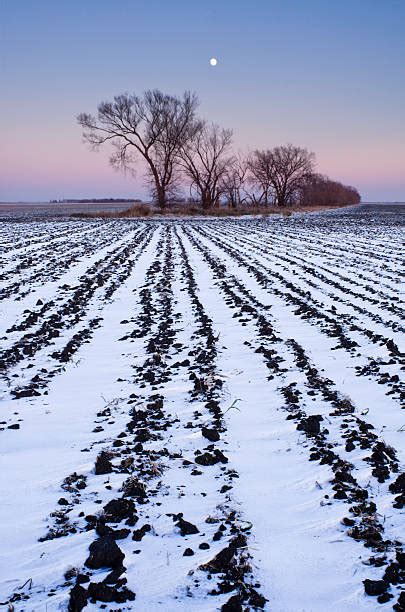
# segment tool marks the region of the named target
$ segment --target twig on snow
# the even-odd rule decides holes
[[[242,399],[238,398],[236,399],[235,399],[229,407],[224,413],[225,414],[232,409],[235,409],[239,411],[240,413],[240,410],[236,405],[237,402],[242,401]]]

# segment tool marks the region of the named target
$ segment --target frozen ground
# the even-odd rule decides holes
[[[264,609],[279,612],[405,610],[404,579],[405,448],[403,300],[403,207],[358,209],[281,218],[172,221],[42,221],[4,222],[0,228],[1,298],[0,533],[0,601],[5,610],[53,610],[230,611]]]

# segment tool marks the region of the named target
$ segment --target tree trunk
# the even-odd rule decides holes
[[[281,207],[285,207],[287,203],[286,200],[286,195],[284,191],[282,191],[277,193],[277,201],[279,206]]]
[[[159,175],[153,162],[148,156],[146,159],[149,165],[152,176],[155,184],[155,188],[156,194],[155,193],[156,202],[160,209],[164,209],[167,203],[166,198],[166,189],[164,185],[162,185]]]
[[[212,207],[212,202],[211,195],[208,190],[203,189],[205,190],[201,190],[201,201],[202,207],[205,211],[206,210]]]
[[[165,188],[160,185],[156,185],[157,202],[158,206],[162,209],[166,208],[167,201],[166,200],[166,193]]]

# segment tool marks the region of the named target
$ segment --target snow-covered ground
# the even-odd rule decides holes
[[[405,454],[403,286],[403,213],[362,208],[330,213],[247,219],[60,221],[5,222],[0,228],[1,299],[0,532],[0,604],[7,610],[53,610],[230,611],[264,609],[279,612],[345,612],[382,609],[405,610],[404,516],[405,512]]]

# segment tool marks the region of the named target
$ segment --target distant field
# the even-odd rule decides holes
[[[51,203],[47,203],[0,203],[0,221],[5,220],[37,219],[66,217],[74,213],[103,211],[116,211],[125,210],[131,204],[127,202],[99,203]]]
[[[0,601],[19,610],[118,610],[206,612],[265,609],[277,612],[375,611],[378,599],[391,609],[399,599],[404,577],[405,440],[404,383],[404,205],[366,205],[330,212],[279,217],[215,220],[68,220],[60,217],[90,205],[0,206],[1,315],[1,412]]]

